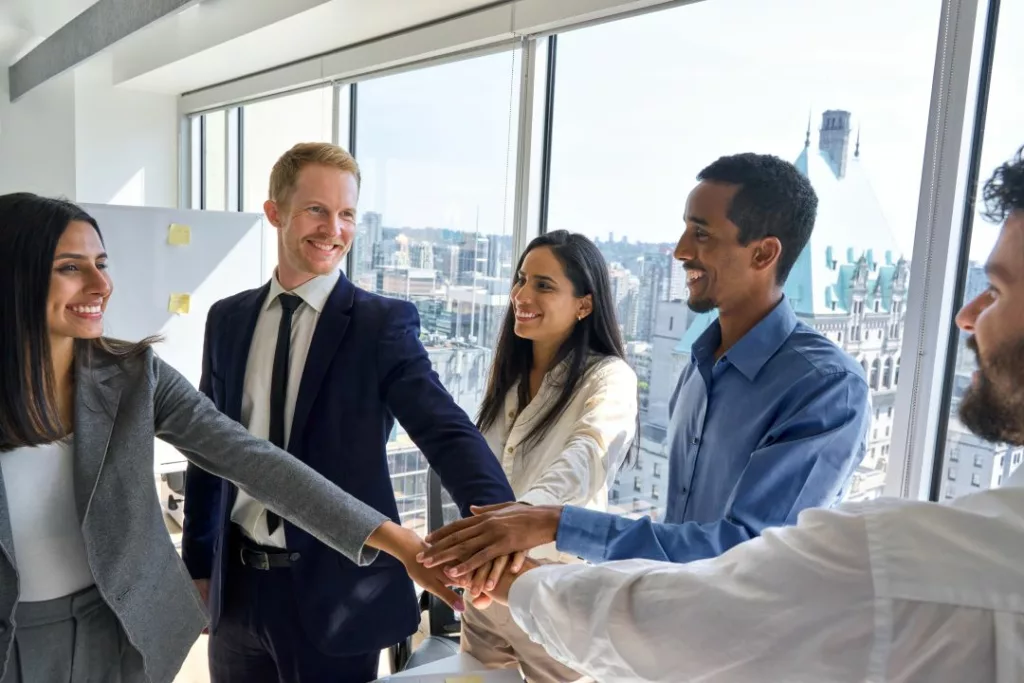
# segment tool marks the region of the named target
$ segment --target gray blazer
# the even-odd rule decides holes
[[[359,565],[370,564],[377,554],[363,543],[387,517],[344,492],[304,464],[269,443],[251,436],[245,428],[220,413],[210,401],[151,350],[126,361],[95,350],[79,352],[76,362],[74,481],[77,508],[96,586],[125,629],[127,637],[142,656],[148,679],[153,683],[171,682],[209,617],[200,598],[165,529],[154,480],[154,435],[178,448],[197,466],[237,484],[240,488]],[[20,592],[5,488],[0,474],[0,679],[5,672],[16,627],[15,609]]]

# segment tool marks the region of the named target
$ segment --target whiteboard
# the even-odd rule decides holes
[[[157,333],[166,339],[156,347],[160,356],[197,386],[200,379],[206,316],[209,309],[216,301],[244,290],[260,287],[268,279],[276,254],[266,254],[272,229],[261,214],[87,204],[81,207],[98,221],[109,258],[109,270],[114,287],[104,318],[105,334],[114,338],[135,341]],[[175,449],[157,441],[157,471],[182,468],[184,458]],[[167,241],[171,224],[188,225],[192,240],[187,246],[173,246]],[[168,306],[172,294],[190,295],[189,314],[181,315],[170,312]]]

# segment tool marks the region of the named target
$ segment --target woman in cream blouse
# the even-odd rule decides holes
[[[519,501],[540,506],[569,504],[606,510],[609,484],[634,447],[638,421],[636,376],[624,359],[623,345],[616,318],[607,265],[597,247],[582,235],[557,230],[531,241],[519,263],[511,292],[509,309],[498,341],[487,394],[476,423],[499,459]],[[513,622],[506,607],[496,604],[480,610],[468,605],[462,628],[462,648],[491,668],[521,668],[529,682],[582,681],[582,676],[552,659]],[[559,554],[552,545],[534,549],[532,556],[563,561],[576,560]]]

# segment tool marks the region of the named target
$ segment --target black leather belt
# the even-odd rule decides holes
[[[300,554],[283,549],[269,547],[260,545],[245,536],[238,528],[234,526],[235,546],[238,552],[238,556],[244,566],[261,570],[289,567],[300,559]]]

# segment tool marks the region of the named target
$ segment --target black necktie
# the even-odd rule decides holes
[[[270,422],[269,441],[281,449],[286,449],[284,431],[286,402],[289,368],[290,343],[293,313],[303,301],[298,295],[282,294],[277,297],[281,307],[281,316],[273,365],[270,399]],[[268,509],[265,514],[269,533],[273,534],[280,524],[280,517]]]

